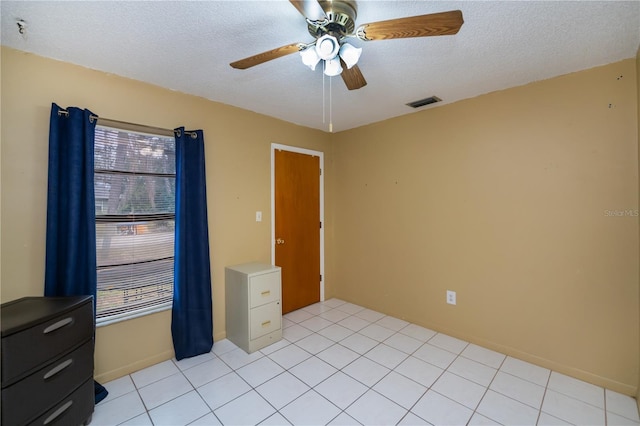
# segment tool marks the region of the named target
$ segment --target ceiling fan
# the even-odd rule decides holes
[[[246,69],[295,52],[300,52],[304,64],[314,69],[319,62],[323,60],[324,74],[331,76],[340,75],[349,90],[359,89],[367,84],[357,64],[362,49],[349,44],[347,40],[354,37],[364,41],[433,36],[457,34],[463,23],[462,11],[458,10],[380,21],[361,25],[356,29],[355,24],[357,9],[356,0],[290,0],[291,4],[306,18],[308,31],[316,39],[309,43],[293,43],[233,62],[229,65],[237,69]]]

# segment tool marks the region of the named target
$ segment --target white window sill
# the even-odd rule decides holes
[[[163,311],[170,310],[172,307],[172,302],[168,302],[160,305],[129,312],[114,315],[97,319],[96,322],[96,327],[100,327],[132,319],[151,314]]]

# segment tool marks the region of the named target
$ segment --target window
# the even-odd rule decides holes
[[[97,273],[97,324],[105,324],[142,315],[171,307],[173,291],[175,209],[175,140],[171,137],[148,134],[97,125],[95,132],[95,182]]]

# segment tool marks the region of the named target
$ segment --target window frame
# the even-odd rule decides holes
[[[172,309],[173,301],[173,293],[170,300],[150,306],[147,306],[125,312],[121,312],[99,318],[96,311],[96,327],[100,327],[160,312]],[[106,120],[99,120],[96,127],[96,131],[100,128],[107,130],[120,132],[133,133],[148,137],[159,138],[169,138],[174,136],[172,131],[169,137],[169,132],[162,129],[148,128],[145,126],[128,123]],[[173,220],[174,224],[173,240],[174,248],[172,259],[175,259],[175,221],[176,217],[174,208],[174,213],[142,214],[137,216],[140,218],[151,218],[154,220]],[[94,217],[94,222],[96,226],[100,223],[116,222],[121,223],[123,218],[131,217],[126,215],[116,215],[102,214],[100,219],[97,213]],[[95,168],[95,156],[94,159],[94,176],[103,173],[108,173],[126,175],[139,175],[141,174],[126,172],[113,172]],[[149,173],[145,176],[166,177],[176,179],[176,173]],[[96,287],[96,305],[99,292]],[[96,264],[96,273],[100,267]],[[174,283],[174,277],[172,277],[172,286]],[[108,124],[103,122],[108,121]]]

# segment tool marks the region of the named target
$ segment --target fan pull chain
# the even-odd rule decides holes
[[[323,68],[322,79],[323,84],[322,91],[322,102],[323,120],[323,124],[326,123],[326,103],[325,99],[326,97],[325,78],[326,62],[322,60],[323,64]],[[329,77],[329,132],[331,133],[333,132],[332,113],[332,77]]]
[[[333,132],[332,113],[332,77],[329,77],[329,132],[331,133]]]
[[[323,62],[322,85],[323,83],[322,92],[322,105],[323,121],[323,125],[326,121],[325,114],[325,104],[326,106],[325,97],[325,74],[324,72],[326,68],[326,65],[324,61],[321,62]]]

